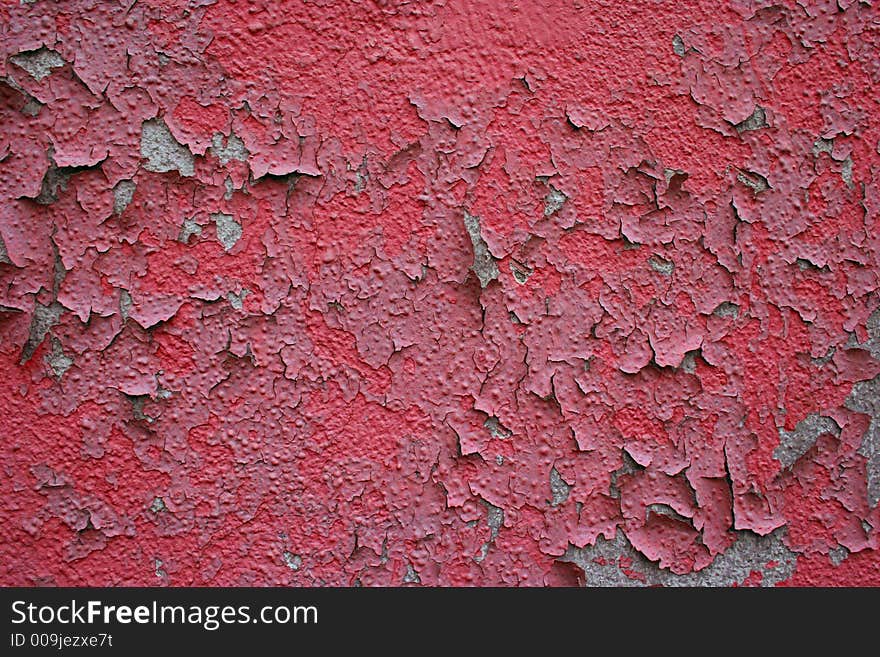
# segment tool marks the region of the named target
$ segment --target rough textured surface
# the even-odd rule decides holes
[[[2,494],[0,583],[30,585],[354,585],[880,585],[880,300],[880,52],[880,14],[869,2],[638,2],[554,0],[545,3],[176,1],[44,1],[0,4],[0,360]]]

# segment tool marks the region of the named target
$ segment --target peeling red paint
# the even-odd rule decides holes
[[[0,238],[0,427],[3,437],[2,583],[9,585],[399,585],[880,584],[880,241],[879,13],[868,2],[701,2],[680,6],[603,1],[374,3],[73,0],[0,5]]]

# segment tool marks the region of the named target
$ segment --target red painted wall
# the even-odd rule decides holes
[[[12,585],[245,585],[880,584],[880,279],[880,95],[880,12],[865,2],[646,2],[593,1],[503,2],[38,1],[0,5],[0,364],[1,584]]]

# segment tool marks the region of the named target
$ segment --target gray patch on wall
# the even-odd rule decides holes
[[[682,38],[677,34],[673,38],[672,43],[673,47],[673,51],[677,56],[682,57],[686,54],[686,50],[685,45]]]
[[[114,196],[114,213],[118,215],[123,213],[132,200],[136,189],[136,184],[131,180],[121,180],[115,185],[113,190]]]
[[[221,213],[211,214],[211,219],[215,222],[217,237],[227,252],[232,248],[242,236],[242,225],[235,221],[232,215]]]
[[[228,164],[231,160],[246,161],[249,155],[249,153],[242,140],[232,133],[226,139],[224,145],[224,136],[220,133],[215,133],[212,137],[212,145],[209,150],[218,157],[222,166]]]
[[[242,310],[243,306],[243,302],[246,296],[250,295],[250,290],[246,289],[243,289],[237,294],[231,291],[227,293],[227,299],[232,307],[236,310]]]
[[[713,310],[713,314],[720,317],[731,317],[735,319],[739,316],[739,306],[734,303],[725,301],[720,304]]]
[[[65,64],[64,60],[56,51],[42,47],[36,50],[24,52],[15,55],[10,58],[12,62],[27,72],[30,76],[39,81],[51,74],[53,69],[61,67]]]
[[[568,499],[572,486],[565,481],[555,467],[551,468],[549,480],[552,497],[551,506],[557,506],[564,503]]]
[[[157,118],[146,121],[142,124],[141,145],[141,156],[147,160],[145,166],[146,170],[159,173],[177,171],[183,176],[194,176],[194,157],[187,147],[178,143],[162,118]]]
[[[411,564],[407,564],[407,569],[402,581],[405,583],[421,583],[421,579],[417,572]]]
[[[202,227],[193,219],[184,219],[184,221],[177,239],[183,243],[188,243],[189,239],[192,235],[200,235],[202,231]]]
[[[819,436],[828,433],[836,435],[840,435],[840,428],[832,418],[816,414],[810,414],[796,425],[794,430],[789,432],[779,428],[780,445],[774,451],[774,457],[785,467],[790,467],[814,445]]]
[[[844,405],[851,410],[869,415],[871,419],[870,423],[862,438],[858,453],[866,458],[867,498],[871,508],[875,508],[880,500],[880,375],[873,379],[856,383],[845,401]]]
[[[474,260],[472,269],[476,274],[480,282],[481,287],[484,288],[493,280],[497,279],[499,275],[499,270],[495,260],[489,251],[488,246],[481,233],[480,217],[470,215],[466,210],[464,216],[464,224],[472,242],[474,254]]]
[[[654,255],[647,259],[650,267],[655,271],[666,276],[672,275],[674,268],[674,263],[659,256]]]
[[[739,134],[744,132],[758,130],[767,127],[766,114],[764,108],[756,105],[752,114],[746,119],[736,125],[735,128]]]
[[[11,260],[9,259],[8,254],[7,248],[1,234],[0,237],[0,264],[11,264]]]
[[[742,583],[754,570],[762,573],[761,586],[771,587],[792,577],[797,561],[797,555],[786,547],[783,541],[784,529],[780,528],[764,537],[751,532],[739,532],[739,537],[729,549],[719,556],[707,567],[697,572],[679,575],[663,569],[633,548],[619,528],[613,540],[606,540],[600,536],[594,545],[581,548],[570,546],[560,561],[574,563],[584,571],[587,586],[616,587],[666,586],[671,587],[724,587]],[[639,573],[644,579],[632,578],[622,571],[618,563],[621,557],[630,558],[633,564],[626,571]]]
[[[297,571],[301,568],[302,564],[302,558],[299,554],[294,554],[288,551],[283,551],[282,557],[286,565],[293,571]]]
[[[37,302],[35,306],[29,331],[29,337],[23,349],[21,359],[21,363],[28,361],[36,350],[40,345],[48,332],[58,321],[64,310],[63,306],[59,302],[54,302],[47,306]]]
[[[51,337],[51,351],[46,357],[46,361],[57,378],[60,379],[69,368],[74,364],[74,360],[65,354],[60,341],[56,337]]]
[[[551,186],[550,191],[545,198],[544,216],[548,217],[559,211],[563,206],[567,199],[567,195]]]

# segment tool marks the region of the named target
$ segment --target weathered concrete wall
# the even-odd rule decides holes
[[[38,1],[2,3],[0,66],[0,452],[3,497],[0,584],[492,584],[880,584],[880,272],[880,96],[880,12],[868,2],[633,2],[576,0],[539,2]]]

